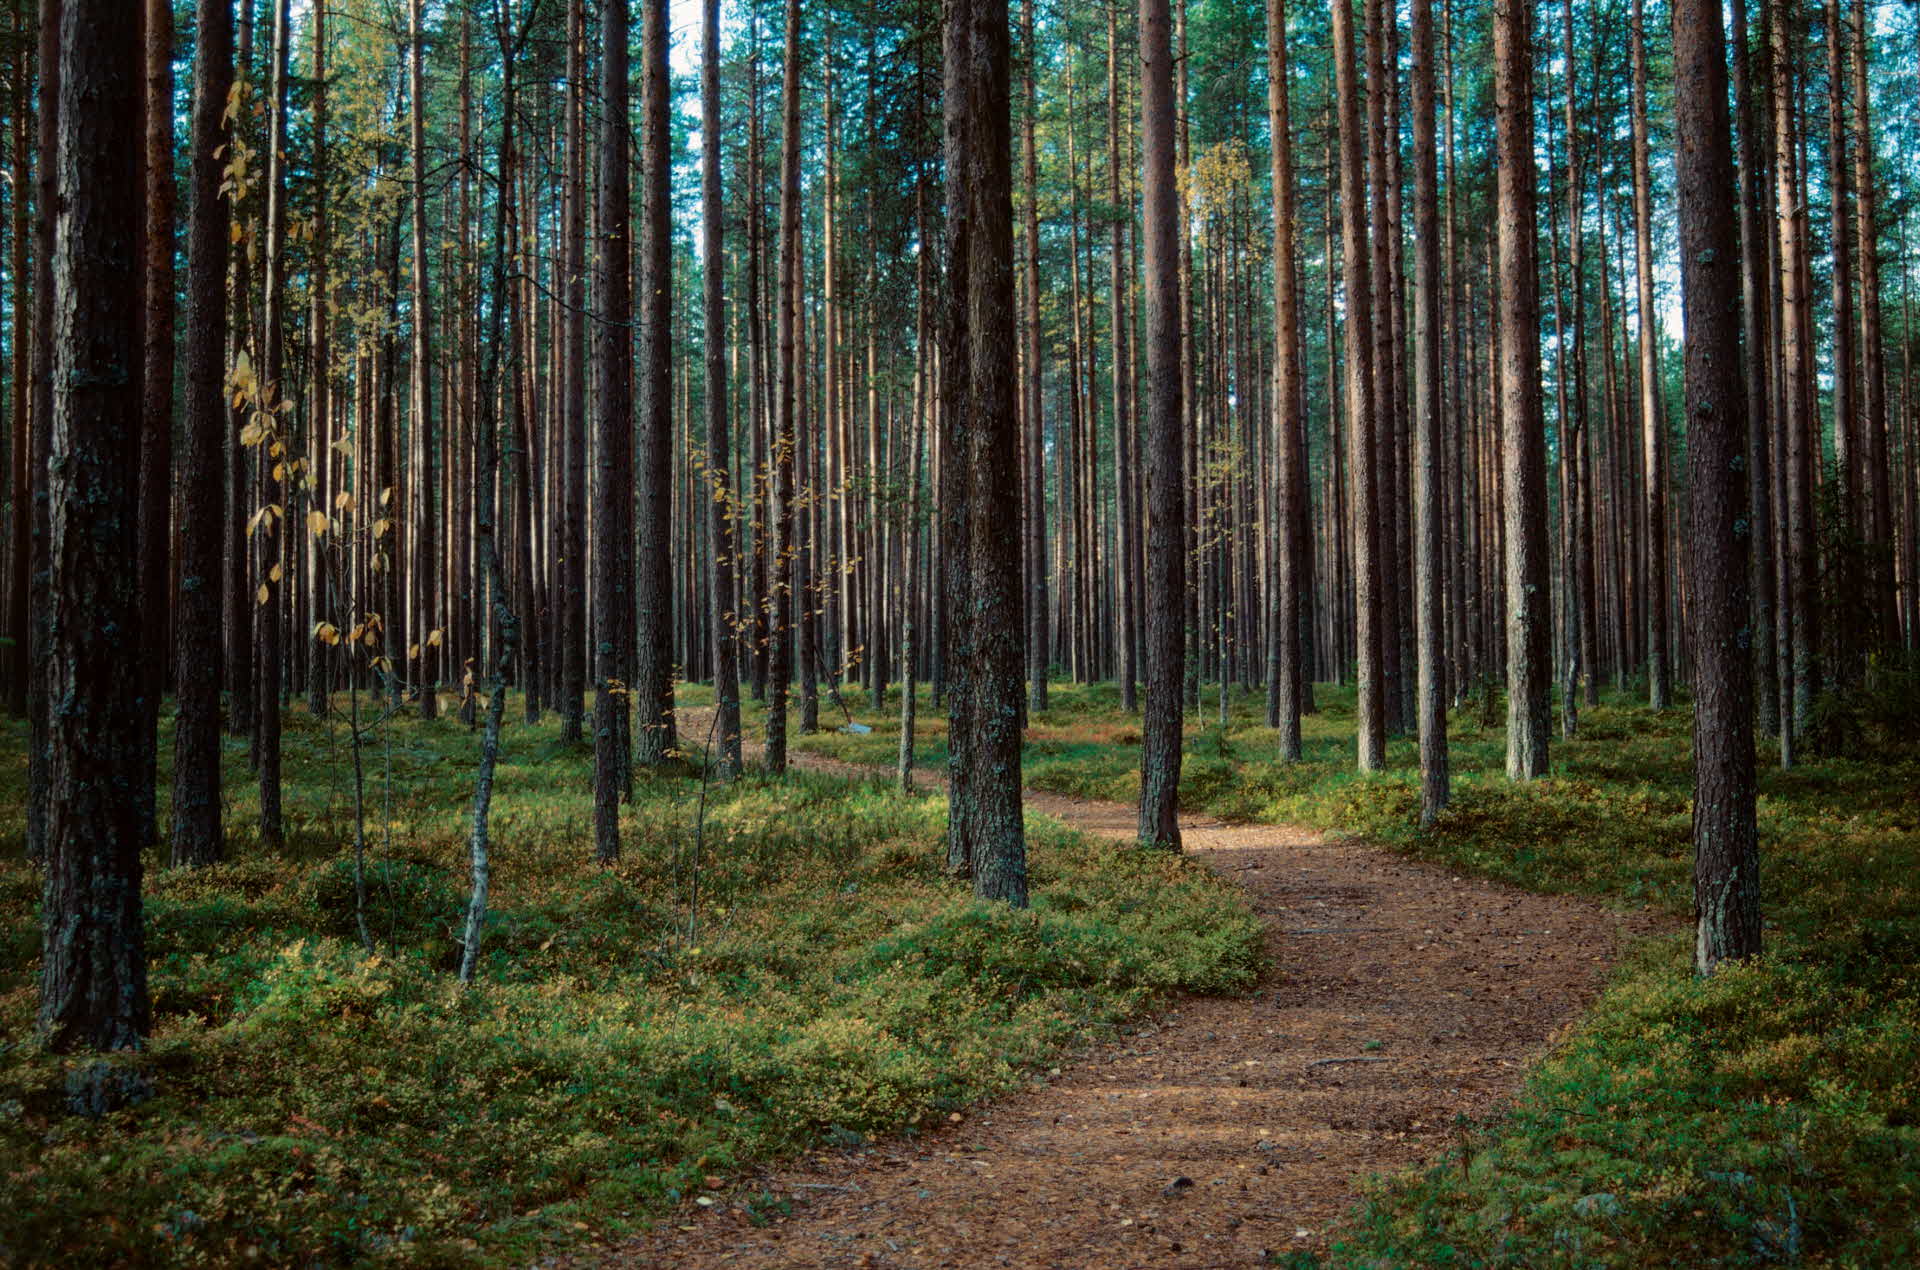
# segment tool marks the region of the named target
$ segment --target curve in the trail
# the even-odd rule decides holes
[[[1322,1248],[1365,1176],[1430,1159],[1457,1139],[1456,1117],[1486,1115],[1511,1097],[1526,1066],[1580,1010],[1625,939],[1649,929],[1649,921],[1567,897],[1534,895],[1289,826],[1231,826],[1183,816],[1186,849],[1241,884],[1265,925],[1272,970],[1247,997],[1186,999],[1117,1040],[1082,1053],[1033,1087],[979,1107],[933,1134],[818,1154],[739,1183],[738,1199],[767,1192],[793,1200],[793,1216],[757,1227],[729,1194],[679,1212],[643,1239],[602,1254],[601,1263],[629,1267],[1204,1267],[1263,1265],[1272,1253]],[[1030,794],[1028,808],[1114,839],[1133,837],[1136,811],[1123,805]]]

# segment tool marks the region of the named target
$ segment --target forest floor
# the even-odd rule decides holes
[[[1358,1197],[1359,1180],[1415,1165],[1461,1140],[1463,1118],[1479,1120],[1511,1100],[1526,1068],[1593,996],[1623,942],[1662,923],[1576,898],[1537,895],[1298,827],[1229,824],[1207,815],[1182,816],[1185,850],[1244,887],[1264,926],[1268,968],[1253,994],[1186,998],[1130,1035],[1083,1053],[1028,1089],[991,1102],[928,1135],[821,1153],[743,1181],[737,1199],[718,1193],[604,1260],[620,1266],[972,1267],[1231,1266],[1263,1264],[1290,1253],[1323,1251]],[[1134,807],[1036,791],[1027,808],[1105,839],[1133,839]],[[796,761],[810,768],[866,777],[872,769],[803,752]],[[764,1195],[785,1197],[792,1213],[767,1222]],[[708,712],[683,712],[683,737],[702,733]]]

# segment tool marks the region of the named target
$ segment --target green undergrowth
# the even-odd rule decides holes
[[[1363,1266],[1920,1265],[1920,753],[1911,746],[1912,715],[1887,698],[1917,696],[1896,677],[1855,718],[1850,756],[1809,760],[1787,773],[1762,760],[1759,806],[1767,953],[1702,981],[1691,974],[1690,709],[1656,713],[1624,695],[1583,711],[1576,739],[1554,739],[1551,777],[1522,786],[1504,779],[1504,734],[1501,702],[1470,701],[1450,718],[1454,802],[1430,830],[1418,829],[1417,751],[1409,738],[1390,743],[1386,771],[1364,776],[1354,770],[1352,690],[1317,686],[1320,711],[1304,720],[1304,762],[1280,765],[1258,696],[1234,694],[1222,728],[1214,691],[1190,718],[1181,792],[1183,806],[1239,821],[1305,823],[1534,890],[1579,894],[1672,916],[1676,930],[1635,948],[1582,1024],[1532,1074],[1513,1110],[1485,1123],[1456,1125],[1451,1150],[1428,1170],[1375,1180],[1325,1264]],[[1031,717],[1024,771],[1031,788],[1129,801],[1138,796],[1138,726],[1110,685],[1054,686],[1051,708]],[[898,736],[883,722],[871,736],[817,738],[820,747],[889,762]]]
[[[617,867],[592,864],[588,751],[560,744],[553,725],[509,727],[495,800],[493,900],[479,982],[464,991],[453,982],[475,738],[455,721],[395,723],[369,749],[368,955],[359,944],[350,856],[352,791],[343,728],[289,713],[286,852],[267,856],[253,845],[244,745],[228,744],[229,863],[198,871],[169,870],[150,857],[146,894],[155,1024],[150,1048],[130,1060],[152,1083],[151,1099],[95,1121],[66,1114],[62,1089],[77,1061],[44,1054],[30,1041],[38,955],[38,876],[21,862],[24,755],[19,728],[0,737],[0,1159],[10,1203],[0,1207],[0,1260],[12,1264],[513,1264],[582,1238],[613,1238],[751,1162],[919,1125],[1028,1078],[1038,1064],[1176,991],[1238,991],[1257,973],[1258,925],[1232,888],[1184,861],[1086,840],[1050,822],[1031,834],[1034,905],[1026,914],[979,905],[937,868],[945,805],[872,785],[803,774],[704,787],[697,753],[665,774],[639,777]]]

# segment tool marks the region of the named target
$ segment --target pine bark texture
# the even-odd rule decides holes
[[[1417,638],[1417,717],[1422,787],[1421,822],[1430,825],[1447,803],[1450,791],[1447,750],[1442,589],[1441,474],[1443,427],[1441,415],[1440,296],[1434,70],[1434,39],[1431,0],[1413,0],[1411,85],[1414,145],[1414,199],[1415,233],[1413,340],[1414,509],[1414,614]]]
[[[221,635],[224,510],[224,436],[227,425],[225,343],[229,213],[221,188],[226,130],[223,118],[232,78],[233,28],[231,0],[201,0],[197,3],[193,98],[188,163],[190,198],[187,243],[186,321],[183,328],[184,414],[180,460],[180,533],[174,640],[176,708],[172,802],[172,861],[176,866],[214,863],[223,852],[220,742],[223,643]]]
[[[1145,439],[1147,488],[1146,691],[1142,754],[1139,838],[1143,844],[1178,851],[1181,841],[1177,815],[1182,749],[1182,692],[1185,650],[1186,533],[1184,506],[1181,305],[1179,268],[1180,224],[1175,158],[1176,127],[1173,81],[1172,23],[1167,0],[1140,0],[1144,253],[1148,390]]]
[[[1676,146],[1682,279],[1687,337],[1685,371],[1690,502],[1688,618],[1694,659],[1694,830],[1696,923],[1695,968],[1704,975],[1726,959],[1758,955],[1761,943],[1753,738],[1748,483],[1745,468],[1747,433],[1741,359],[1741,267],[1736,216],[1725,195],[1734,183],[1721,0],[1675,0],[1673,8]]]
[[[1494,86],[1496,118],[1500,361],[1499,401],[1502,423],[1503,530],[1505,539],[1508,714],[1507,774],[1513,780],[1531,780],[1547,775],[1551,700],[1551,627],[1546,528],[1545,430],[1541,398],[1538,281],[1535,215],[1536,171],[1533,134],[1530,6],[1515,0],[1497,0],[1494,9]]]
[[[626,112],[628,89],[628,0],[603,0],[601,38],[601,101],[614,104],[603,112],[600,158],[597,279],[600,298],[593,335],[596,384],[595,421],[599,453],[594,473],[595,552],[593,562],[596,684],[594,798],[596,856],[604,864],[620,858],[619,803],[626,785],[631,709],[628,654],[631,619],[633,450],[629,206]]]
[[[670,80],[666,0],[654,0],[643,7],[641,270],[639,306],[640,332],[639,437],[636,455],[638,486],[635,662],[634,666],[635,732],[632,745],[634,762],[650,766],[663,761],[676,745],[673,702],[672,443],[672,344],[674,337],[672,275]],[[611,132],[602,144],[615,145]]]
[[[1637,312],[1639,327],[1637,346],[1643,452],[1647,666],[1649,703],[1654,710],[1664,710],[1671,704],[1670,632],[1666,500],[1666,446],[1658,379],[1658,320],[1654,310],[1651,224],[1652,204],[1647,111],[1647,64],[1644,33],[1644,0],[1634,0],[1631,15],[1633,206],[1636,253]]]
[[[701,166],[703,245],[708,506],[711,541],[710,570],[713,677],[716,708],[715,735],[718,769],[724,779],[739,775],[743,766],[738,664],[737,554],[738,546],[736,499],[731,480],[729,393],[727,360],[724,229],[725,214],[719,144],[703,145]],[[714,139],[721,136],[719,0],[703,0],[701,90],[703,134]]]
[[[151,1022],[140,893],[145,830],[138,790],[151,779],[152,744],[141,739],[146,694],[160,687],[128,672],[143,635],[136,547],[142,391],[140,291],[126,283],[141,267],[144,228],[140,183],[143,79],[139,22],[128,21],[123,0],[68,0],[59,14],[60,84],[54,284],[52,449],[57,458],[49,470],[51,598],[48,653],[49,801],[39,1031],[52,1050],[137,1048]]]
[[[1341,244],[1345,286],[1345,389],[1352,546],[1358,768],[1362,771],[1378,771],[1385,763],[1386,693],[1382,667],[1382,592],[1385,585],[1381,567],[1374,442],[1376,409],[1372,333],[1373,294],[1366,210],[1366,137],[1362,129],[1352,14],[1348,3],[1335,3],[1332,13],[1332,42],[1338,103],[1341,193]]]
[[[1302,665],[1302,628],[1304,552],[1308,540],[1293,530],[1306,510],[1307,488],[1300,419],[1303,391],[1300,352],[1300,323],[1295,236],[1296,192],[1291,144],[1272,145],[1271,170],[1274,236],[1274,378],[1271,414],[1272,443],[1277,456],[1277,567],[1267,579],[1273,590],[1268,638],[1272,649],[1270,722],[1278,730],[1277,747],[1280,760],[1293,763],[1302,757],[1300,684],[1312,673]],[[1269,123],[1273,138],[1291,137],[1286,0],[1267,0]]]
[[[950,217],[956,196],[965,201],[965,277],[955,299],[964,309],[968,344],[963,414],[955,428],[964,448],[945,457],[967,469],[967,613],[971,663],[964,690],[971,699],[965,785],[959,804],[977,897],[1023,907],[1028,903],[1021,764],[1025,629],[1019,534],[1006,532],[1006,518],[1019,508],[1021,482],[1013,242],[1009,11],[1006,0],[952,0],[948,10],[949,81],[947,110]]]

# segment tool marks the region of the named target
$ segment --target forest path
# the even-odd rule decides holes
[[[1241,884],[1264,923],[1271,968],[1248,996],[1186,998],[1116,1039],[1068,1057],[1045,1081],[973,1108],[932,1133],[822,1152],[730,1183],[710,1207],[686,1206],[643,1239],[603,1252],[601,1264],[629,1267],[1222,1267],[1266,1264],[1268,1253],[1324,1248],[1332,1226],[1356,1199],[1358,1180],[1434,1157],[1455,1139],[1454,1117],[1487,1115],[1512,1097],[1527,1064],[1574,1018],[1627,938],[1656,929],[1655,920],[1566,897],[1535,895],[1290,826],[1236,825],[1183,814],[1186,851]],[[1135,808],[1030,791],[1026,806],[1090,832],[1126,841],[1135,835]],[[793,1216],[756,1228],[736,1202],[767,1191],[794,1201]],[[796,754],[797,765],[870,778],[875,770]],[[705,721],[684,711],[689,735]]]

